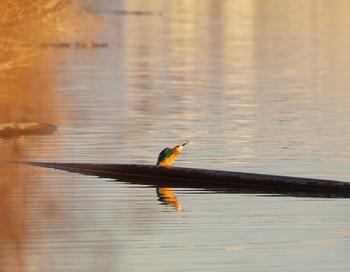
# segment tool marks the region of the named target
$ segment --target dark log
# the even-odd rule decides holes
[[[105,178],[110,178],[140,184],[145,184],[165,187],[214,189],[218,191],[246,193],[292,194],[300,196],[335,197],[350,197],[350,183],[338,181],[318,179],[293,177],[236,172],[201,169],[173,167],[169,168],[159,168],[149,165],[127,164],[95,164],[73,163],[54,163],[32,162],[20,162],[31,165],[57,169],[89,175],[93,175]]]

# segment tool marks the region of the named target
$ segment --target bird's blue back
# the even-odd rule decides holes
[[[159,157],[158,155],[157,165],[161,162],[173,155],[173,151],[172,149],[167,147],[168,148],[166,148],[160,152]]]

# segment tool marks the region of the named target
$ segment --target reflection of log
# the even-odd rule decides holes
[[[58,169],[90,175],[95,175],[101,177],[119,179],[140,184],[150,184],[162,187],[182,187],[205,188],[214,188],[220,191],[228,189],[237,192],[250,193],[281,193],[283,194],[296,193],[301,196],[340,197],[350,197],[350,183],[330,180],[290,177],[269,175],[235,172],[173,167],[169,168],[156,168],[155,166],[130,164],[90,164],[68,163],[55,163],[23,162],[31,165]]]
[[[4,138],[8,138],[20,136],[25,135],[47,135],[51,134],[58,129],[57,128],[57,127],[53,125],[44,123],[6,123],[4,124],[0,124],[0,137]]]

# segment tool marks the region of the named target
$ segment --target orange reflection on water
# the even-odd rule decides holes
[[[51,63],[52,51],[47,50],[41,45],[51,43],[62,34],[75,32],[69,24],[82,27],[83,21],[77,11],[77,7],[72,1],[56,0],[51,1],[41,0],[27,1],[15,0],[3,0],[0,4],[0,127],[6,127],[5,123],[15,127],[24,127],[28,124],[47,123],[58,125],[62,107],[62,101],[58,101],[55,80],[55,68]],[[43,193],[45,188],[40,192],[33,195],[32,187],[41,188],[40,171],[35,171],[35,179],[31,177],[29,170],[24,166],[2,162],[8,160],[36,160],[35,154],[27,154],[23,148],[24,143],[29,144],[36,141],[28,137],[4,138],[0,134],[0,271],[18,271],[27,270],[29,256],[25,256],[25,240],[32,239],[33,235],[30,231],[37,220],[33,220],[33,214],[28,214],[35,199],[40,198],[35,205],[51,206],[54,200]],[[74,21],[81,23],[74,25]]]
[[[183,208],[180,202],[177,198],[175,194],[173,192],[172,188],[164,187],[158,187],[156,191],[157,191],[157,193],[159,201],[166,205],[174,206],[173,207],[174,209],[178,211],[182,211],[183,209]]]

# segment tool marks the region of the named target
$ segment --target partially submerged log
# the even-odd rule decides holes
[[[32,162],[23,162],[26,164],[37,166],[57,169],[89,175],[93,175],[105,178],[110,178],[140,184],[145,184],[164,187],[199,188],[214,189],[217,191],[229,191],[243,193],[296,194],[300,196],[335,197],[350,197],[350,183],[338,181],[306,178],[292,177],[236,172],[176,167],[166,168],[159,168],[149,165],[127,164],[95,164],[73,163],[54,163]]]
[[[27,135],[49,135],[53,133],[53,132],[57,130],[57,127],[53,125],[45,123],[33,123],[35,122],[21,123],[22,122],[17,123],[13,122],[14,123],[0,123],[0,138],[9,138]]]

